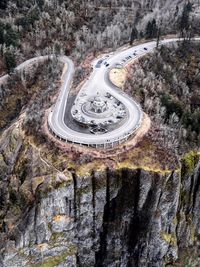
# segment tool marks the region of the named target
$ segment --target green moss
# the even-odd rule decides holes
[[[4,159],[2,154],[0,154],[0,161],[4,161]]]
[[[65,259],[69,256],[74,255],[76,252],[76,250],[74,246],[72,246],[66,251],[65,251],[62,253],[56,256],[52,257],[50,257],[43,262],[44,263],[38,264],[34,267],[53,267],[58,265],[65,261]]]
[[[197,249],[193,247],[194,248],[189,248],[181,250],[179,254],[179,258],[175,264],[174,267],[178,267],[182,266],[187,267],[199,267],[198,255],[198,251]]]
[[[89,163],[83,164],[76,169],[76,176],[79,177],[91,177],[93,171],[95,170],[97,172],[104,172],[106,170],[107,166],[105,164],[98,160],[93,160],[93,161]]]
[[[176,246],[177,242],[176,235],[174,233],[170,234],[166,233],[167,232],[162,232],[161,234],[161,238],[166,242],[169,244],[174,245],[172,246]]]
[[[69,180],[58,182],[57,183],[55,186],[52,186],[56,189],[60,189],[65,187],[65,188],[71,185],[72,181],[72,179],[69,179]]]
[[[106,172],[104,172],[103,174],[102,172],[102,176],[98,179],[95,179],[95,187],[97,191],[103,189],[101,188],[106,188],[107,183],[106,176]],[[116,175],[118,175],[118,173],[116,170]]]
[[[180,194],[180,201],[182,205],[185,205],[187,202],[188,198],[186,190],[183,190],[181,187]]]
[[[191,239],[193,243],[197,240],[196,234],[196,230],[194,225],[191,225]]]
[[[177,224],[177,217],[174,217],[173,221],[172,222],[176,227]]]
[[[50,244],[56,245],[55,244],[60,237],[61,239],[64,235],[65,234],[58,232],[60,233],[52,233],[50,240]],[[48,225],[50,226],[48,226],[51,231],[51,224]]]
[[[197,259],[195,258],[188,257],[185,262],[185,267],[198,267],[199,265],[199,263]]]
[[[89,194],[91,191],[91,187],[89,186],[85,186],[87,187],[82,187],[77,189],[77,195],[80,197],[85,194]]]
[[[140,165],[134,165],[132,162],[128,161],[125,161],[117,163],[117,165],[116,169],[118,170],[127,169],[132,170],[136,170],[140,169],[145,171],[148,172],[154,173],[158,173],[162,175],[167,175],[172,173],[172,170],[163,170],[158,167],[151,166],[150,168],[150,166]],[[180,172],[179,171],[179,169],[175,170],[176,173]]]
[[[17,205],[12,205],[10,208],[10,213],[11,211],[14,216],[19,216],[21,213],[21,208]]]
[[[194,152],[192,151],[186,154],[185,155],[182,159],[181,161],[182,163],[182,175],[184,176],[190,174],[194,171],[195,166],[200,158],[200,153],[198,152]]]

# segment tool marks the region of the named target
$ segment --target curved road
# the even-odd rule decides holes
[[[103,62],[99,63],[100,58],[92,63],[93,67],[93,72],[81,89],[78,94],[75,101],[75,105],[82,105],[84,100],[86,101],[98,92],[105,95],[107,92],[121,102],[126,108],[128,117],[121,126],[121,123],[118,128],[109,132],[99,135],[95,135],[91,133],[84,133],[78,132],[72,129],[65,124],[64,119],[68,97],[74,73],[74,65],[71,59],[65,56],[61,56],[57,59],[65,64],[64,71],[62,77],[62,83],[59,95],[55,105],[49,114],[48,121],[49,129],[61,140],[79,144],[94,146],[112,146],[120,143],[125,140],[139,128],[143,117],[143,113],[138,103],[124,93],[118,88],[112,84],[108,77],[109,70],[116,66],[116,64],[120,64],[123,67],[132,61],[154,50],[157,43],[154,41],[135,46],[125,50],[115,52],[101,58]],[[50,56],[40,56],[26,61],[16,68],[17,71],[22,71],[26,68],[36,63],[38,63],[53,57],[52,55]],[[160,42],[160,44],[165,44],[178,41],[180,39],[166,39]],[[0,83],[5,81],[10,76],[6,75],[0,78]],[[196,42],[200,40],[200,38],[195,38]],[[87,95],[83,98],[81,95]]]
[[[76,97],[75,105],[81,105],[83,101],[82,94],[86,95],[84,101],[95,95],[97,91],[102,94],[108,92],[117,99],[124,104],[128,111],[128,116],[123,125],[121,125],[116,129],[110,132],[105,133],[101,135],[88,134],[75,131],[69,128],[64,122],[65,109],[72,79],[74,71],[74,67],[72,62],[69,58],[63,57],[60,59],[68,65],[68,69],[65,73],[60,94],[58,99],[56,105],[49,115],[48,121],[50,129],[52,130],[57,137],[64,141],[69,141],[74,143],[97,146],[103,145],[103,146],[118,144],[125,140],[137,130],[140,126],[142,118],[142,111],[139,105],[131,98],[110,82],[108,78],[108,68],[110,69],[119,64],[124,66],[131,61],[140,57],[154,50],[156,46],[156,42],[155,41],[135,46],[121,52],[117,51],[117,52],[101,59],[104,62],[98,65],[101,67],[96,67],[100,59],[93,61],[93,71],[90,77],[83,86]],[[160,44],[165,44],[177,41],[180,39],[167,39],[160,42]],[[199,41],[199,38],[194,39]]]

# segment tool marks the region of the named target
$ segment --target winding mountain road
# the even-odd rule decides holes
[[[100,135],[88,134],[75,131],[67,126],[64,121],[65,110],[68,96],[70,89],[70,85],[72,81],[74,70],[73,62],[68,57],[61,57],[60,60],[68,65],[68,68],[64,74],[63,81],[59,97],[55,106],[49,115],[48,122],[50,128],[57,137],[64,141],[69,141],[74,143],[95,146],[106,146],[118,144],[127,139],[131,135],[140,127],[143,115],[143,113],[138,103],[137,103],[131,98],[110,82],[108,75],[109,70],[116,66],[118,64],[124,66],[131,62],[148,53],[153,51],[156,47],[156,42],[154,41],[132,47],[123,51],[118,51],[100,59],[95,60],[92,64],[93,66],[93,72],[81,89],[78,94],[75,101],[75,105],[80,105],[97,92],[104,94],[108,92],[125,106],[128,112],[127,118],[124,123],[112,131]],[[180,39],[167,39],[160,42],[162,45],[177,41]],[[101,59],[103,61],[100,66],[96,67]],[[84,92],[85,97],[81,98],[82,93]],[[199,38],[194,39],[199,41]]]
[[[104,95],[108,93],[113,97],[119,101],[125,106],[127,115],[125,120],[117,126],[114,130],[106,132],[105,133],[96,135],[92,133],[84,133],[73,129],[68,126],[64,119],[65,117],[66,107],[74,73],[74,65],[71,59],[65,56],[61,56],[57,59],[65,65],[61,81],[61,86],[59,96],[48,117],[48,125],[51,132],[62,141],[98,147],[107,147],[116,145],[128,139],[140,127],[143,116],[143,113],[138,103],[137,103],[130,97],[123,92],[109,80],[109,70],[117,66],[123,67],[131,62],[148,53],[153,51],[156,47],[156,41],[150,42],[131,47],[125,50],[117,51],[94,61],[92,63],[93,70],[90,76],[79,92],[74,103],[75,106],[81,106],[86,101],[98,92]],[[38,63],[54,56],[41,56],[26,61],[16,68],[20,72],[32,64]],[[177,41],[181,39],[165,39],[160,42],[162,45]],[[0,78],[0,83],[7,79],[9,75],[6,75]],[[195,38],[196,42],[200,40],[200,38]]]

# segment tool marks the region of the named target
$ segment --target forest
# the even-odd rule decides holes
[[[16,65],[24,60],[37,55],[52,54],[61,54],[70,55],[79,64],[84,57],[90,53],[95,54],[109,48],[113,50],[129,42],[131,43],[136,39],[150,39],[169,34],[177,34],[181,36],[192,36],[199,33],[200,25],[195,13],[195,8],[199,1],[186,2],[177,0],[173,1],[169,0],[165,1],[145,0],[140,1],[120,0],[102,1],[92,0],[80,2],[81,1],[53,0],[22,0],[24,1],[3,0],[0,4],[0,51],[1,55],[0,68],[1,73],[6,72],[11,72]]]

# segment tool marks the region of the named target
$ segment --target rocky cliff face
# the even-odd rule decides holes
[[[123,144],[121,153],[113,153],[117,151],[99,151],[63,144],[53,138],[45,129],[45,112],[53,103],[55,88],[50,86],[52,80],[46,77],[46,83],[41,86],[41,81],[35,90],[31,87],[33,94],[28,105],[28,110],[15,114],[14,119],[5,124],[5,128],[0,133],[0,267],[73,267],[101,267],[123,267],[200,266],[199,252],[200,232],[200,152],[190,152],[184,156],[179,167],[177,155],[183,154],[175,147],[174,135],[170,135],[173,123],[168,122],[167,130],[160,131],[161,123],[154,124],[161,112],[156,113],[150,131],[134,149],[130,149],[127,144]],[[181,125],[177,125],[177,133],[181,131]],[[198,146],[198,138],[194,145]],[[162,107],[158,104],[158,111]]]
[[[106,167],[100,171],[96,170],[94,166],[90,165],[90,171],[77,172],[71,168],[62,172],[45,162],[35,148],[20,138],[19,132],[15,129],[1,148],[1,215],[0,219],[1,225],[1,247],[0,266],[6,267],[31,266],[40,266],[44,267],[51,266],[97,266],[165,266],[169,264],[173,266],[185,266],[187,261],[195,266],[200,264],[197,257],[200,232],[200,170],[199,153],[190,153],[183,158],[181,170],[169,172],[152,170],[146,171],[141,168],[131,168],[131,162],[127,168],[122,164],[120,168],[112,167]]]

